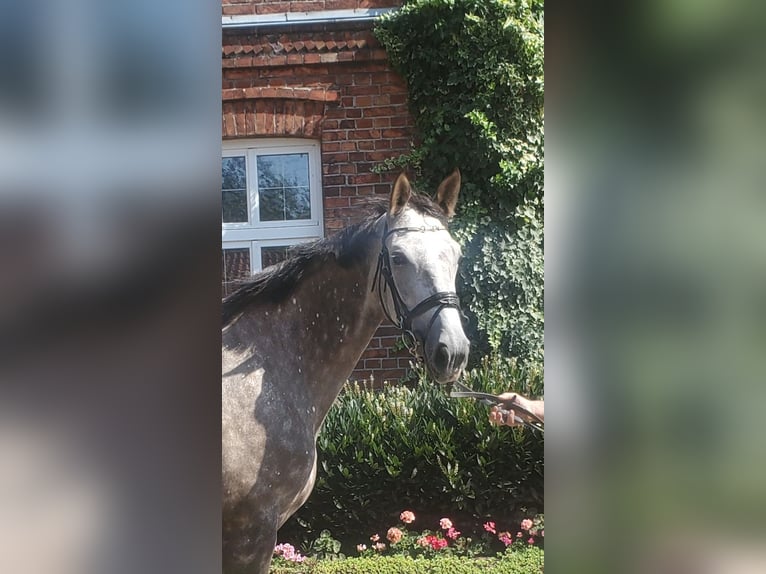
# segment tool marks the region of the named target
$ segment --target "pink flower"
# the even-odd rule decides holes
[[[495,522],[488,522],[483,525],[485,531],[495,534],[496,532],[496,526]]]
[[[540,533],[541,537],[544,537],[544,528]]]
[[[440,526],[443,530],[447,530],[453,527],[453,525],[450,519],[448,518],[441,518],[439,522]]]
[[[274,553],[279,556],[287,557],[291,557],[295,555],[295,550],[293,546],[287,543],[277,545],[274,549]]]
[[[531,545],[534,544],[535,540],[534,537],[530,537],[527,541],[527,543]]]
[[[391,527],[387,532],[386,538],[393,544],[398,543],[402,538],[402,531],[395,527]]]
[[[274,554],[280,556],[286,560],[291,562],[300,563],[304,561],[305,557],[296,552],[293,546],[287,543],[278,545],[274,549]]]
[[[522,520],[520,526],[522,530],[528,530],[532,528],[533,524],[532,520],[527,518],[527,519]]]
[[[370,540],[373,542],[378,542],[380,539],[379,535],[376,533],[370,537]]]
[[[416,542],[419,546],[426,547],[430,545],[430,543],[427,537],[421,537],[416,540]]]
[[[497,535],[499,539],[505,546],[509,546],[512,542],[512,538],[509,532],[505,531],[507,532],[502,532]]]
[[[413,512],[406,510],[407,511],[403,511],[400,515],[400,519],[403,523],[407,524],[411,524],[415,520],[415,516]]]
[[[367,548],[368,547],[364,544],[358,544],[356,547],[357,551],[360,553],[366,550]]]
[[[387,546],[383,543],[379,542],[375,544],[374,543],[373,548],[374,550],[379,552],[383,551],[386,547]]]
[[[523,533],[519,531],[519,532],[516,533],[516,537],[519,538],[523,537]]]
[[[462,533],[458,531],[453,527],[449,528],[446,534],[447,537],[453,540],[456,540],[461,534]]]

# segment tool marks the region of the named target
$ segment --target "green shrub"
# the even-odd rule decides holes
[[[330,532],[326,529],[321,531],[318,538],[306,546],[305,550],[307,554],[322,560],[333,560],[345,558],[345,555],[341,551],[341,542],[333,538]]]
[[[505,524],[543,511],[543,434],[521,428],[495,427],[488,422],[488,407],[470,400],[449,398],[444,388],[426,381],[422,378],[414,387],[388,386],[381,391],[370,390],[355,384],[349,385],[328,414],[318,441],[319,460],[316,486],[308,501],[280,531],[279,540],[305,544],[326,529],[343,542],[347,554],[359,543],[369,543],[369,536],[397,524],[401,510],[412,510],[419,516],[415,528],[431,528],[442,517],[450,517],[467,536],[473,529],[480,532],[482,523],[490,519]],[[513,390],[534,396],[542,391],[542,373],[530,367],[519,367],[515,361],[488,358],[467,374],[464,382],[475,389],[495,393]]]
[[[524,550],[508,552],[496,558],[475,559],[451,557],[442,557],[430,559],[414,559],[400,556],[386,557],[355,558],[328,562],[308,561],[302,564],[294,564],[272,567],[271,574],[479,574],[534,574],[543,572],[544,552],[537,548],[529,548]]]
[[[454,227],[456,236],[463,245],[465,258],[460,270],[459,292],[471,318],[472,361],[492,351],[542,367],[543,358],[543,167],[543,104],[544,84],[543,61],[543,0],[408,0],[400,10],[385,17],[376,27],[376,35],[385,47],[393,67],[407,80],[410,107],[421,141],[413,153],[382,165],[380,169],[398,169],[407,164],[417,171],[429,189],[434,189],[441,179],[455,167],[459,167],[464,179]]]

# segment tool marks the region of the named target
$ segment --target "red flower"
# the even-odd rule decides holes
[[[425,537],[427,542],[433,550],[438,550],[442,549],[448,545],[447,540],[438,537],[433,535],[429,535]]]

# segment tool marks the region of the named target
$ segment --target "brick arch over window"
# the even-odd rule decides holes
[[[231,89],[223,91],[223,122],[222,129],[224,138],[257,137],[257,136],[282,137],[286,136],[319,139],[321,135],[321,123],[324,118],[326,103],[338,101],[338,91],[322,88],[287,88],[255,87],[244,89]]]

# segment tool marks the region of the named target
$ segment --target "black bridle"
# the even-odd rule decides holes
[[[431,309],[436,308],[424,333],[422,344],[424,345],[432,326],[440,312],[446,308],[455,308],[462,314],[458,294],[453,291],[440,291],[426,298],[410,309],[403,300],[397,287],[392,272],[390,256],[386,242],[389,236],[395,233],[438,231],[444,231],[443,227],[434,226],[408,227],[398,227],[389,230],[386,222],[382,238],[382,244],[375,274],[372,284],[371,292],[377,289],[381,306],[386,316],[390,322],[404,332],[405,342],[412,352],[418,341],[412,330],[412,323],[413,319]],[[385,304],[384,297],[385,290],[390,290],[394,307],[395,317],[391,315]],[[408,343],[407,337],[411,338]]]

